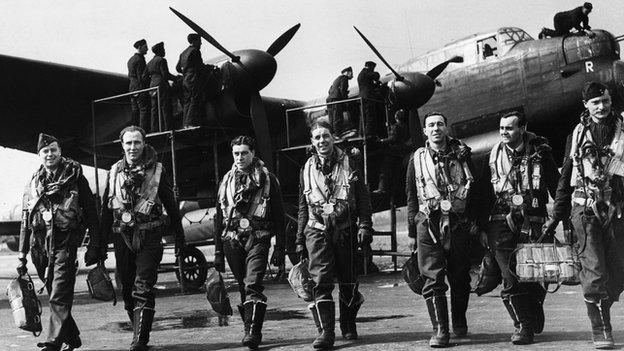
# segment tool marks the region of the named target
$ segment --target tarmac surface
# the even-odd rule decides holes
[[[546,324],[544,332],[536,337],[536,343],[528,346],[513,346],[509,341],[513,325],[499,297],[500,288],[489,294],[479,297],[472,294],[467,315],[470,332],[467,338],[451,339],[452,350],[593,350],[589,322],[579,286],[562,286],[558,292],[548,295],[545,302]],[[336,349],[367,350],[429,350],[428,340],[432,330],[424,300],[409,289],[401,277],[400,265],[405,259],[399,259],[399,272],[394,272],[388,258],[374,258],[384,272],[360,278],[360,289],[366,300],[357,318],[359,339],[354,341],[342,340],[337,324]],[[219,317],[208,304],[204,290],[182,295],[174,273],[161,273],[157,285],[156,316],[150,342],[151,350],[247,350],[240,343],[243,327],[235,305],[239,299],[237,288],[230,274],[225,274],[235,315],[229,317],[229,326],[219,326]],[[81,266],[77,278],[75,302],[72,313],[80,328],[83,347],[78,350],[127,350],[133,337],[121,300],[117,305],[92,299],[88,292],[85,281],[87,270],[81,260],[85,250],[81,248],[79,256]],[[268,297],[268,310],[263,330],[263,340],[260,350],[312,350],[311,344],[317,334],[306,302],[297,297],[287,283],[268,282],[265,293]],[[45,340],[49,313],[46,292],[39,296],[43,306],[43,334],[37,338],[15,327],[6,295],[6,286],[15,275],[16,255],[5,248],[0,250],[0,350],[40,350],[34,345]],[[612,321],[617,349],[622,349],[624,341],[624,310],[621,304],[615,304],[612,310]],[[163,262],[173,262],[173,250],[166,250]],[[405,248],[407,237],[402,230],[399,236],[400,248]],[[208,258],[212,261],[212,248],[201,248]],[[114,258],[110,252],[107,267],[114,267]],[[35,280],[36,289],[43,285],[39,280]],[[35,272],[31,266],[28,272]]]

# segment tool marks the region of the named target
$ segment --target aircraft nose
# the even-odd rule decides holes
[[[624,105],[624,62],[620,61],[615,61],[613,65],[614,78],[614,82],[616,87],[616,91],[617,99],[620,105]]]

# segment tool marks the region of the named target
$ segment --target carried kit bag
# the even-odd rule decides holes
[[[312,302],[314,299],[312,290],[314,283],[309,274],[308,267],[309,262],[307,257],[300,262],[292,267],[288,275],[288,281],[291,287],[298,297],[302,299],[307,302]]]
[[[205,285],[206,289],[206,297],[214,311],[223,316],[229,316],[233,314],[233,312],[230,301],[224,281],[220,272],[215,269],[210,274]]]
[[[17,277],[10,282],[7,288],[6,294],[8,298],[12,311],[15,324],[18,328],[31,332],[36,338],[40,335],[42,330],[41,317],[42,310],[41,303],[37,297],[33,282],[28,273],[26,273]]]
[[[516,269],[515,273],[520,282],[555,283],[559,285],[575,285],[580,283],[579,274],[581,266],[576,253],[571,245],[555,243],[531,243],[519,244],[512,255],[516,260]]]
[[[502,273],[498,264],[496,261],[494,252],[488,250],[483,257],[478,276],[476,287],[471,291],[481,296],[492,291],[498,287],[502,281]]]
[[[107,270],[102,261],[99,261],[96,266],[88,272],[86,280],[88,288],[92,298],[103,301],[113,301],[113,305],[116,305],[117,301],[116,294],[111,279]]]
[[[402,274],[403,278],[406,282],[411,290],[418,295],[422,295],[422,290],[424,286],[425,280],[422,276],[419,271],[417,259],[417,250],[412,253],[410,258],[405,262],[402,268]]]

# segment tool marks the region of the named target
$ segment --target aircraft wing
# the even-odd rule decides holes
[[[29,152],[36,152],[37,133],[44,132],[60,138],[66,155],[80,161],[88,160],[90,156],[86,150],[91,148],[91,101],[102,97],[125,93],[128,88],[128,79],[124,75],[4,55],[0,55],[0,120],[2,124],[0,131],[0,145]]]

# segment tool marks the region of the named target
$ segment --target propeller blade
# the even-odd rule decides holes
[[[457,63],[463,62],[463,57],[459,56],[455,56],[450,59],[446,61],[445,61],[431,69],[426,75],[433,79],[436,79],[445,69],[448,65],[448,64],[452,62]]]
[[[258,91],[250,93],[250,113],[254,130],[255,138],[257,142],[258,151],[259,151],[267,168],[271,171],[273,170],[273,157],[268,121],[264,105]]]
[[[273,42],[270,46],[266,51],[268,53],[273,56],[277,55],[289,42],[293,37],[300,27],[301,26],[300,22],[285,32]]]
[[[425,144],[424,136],[418,112],[418,110],[414,108],[409,110],[409,129],[411,137],[412,145],[413,149],[424,146]]]
[[[382,56],[370,41],[359,31],[357,27],[354,26],[354,28],[357,32],[371,49],[377,56],[390,70],[395,76],[397,80],[403,80],[404,78],[395,71]]]
[[[229,57],[235,62],[238,62],[240,58],[229,51],[225,48],[204,30],[198,25],[188,18],[176,10],[171,7],[169,7],[171,11],[175,14],[192,29],[209,43]]]

